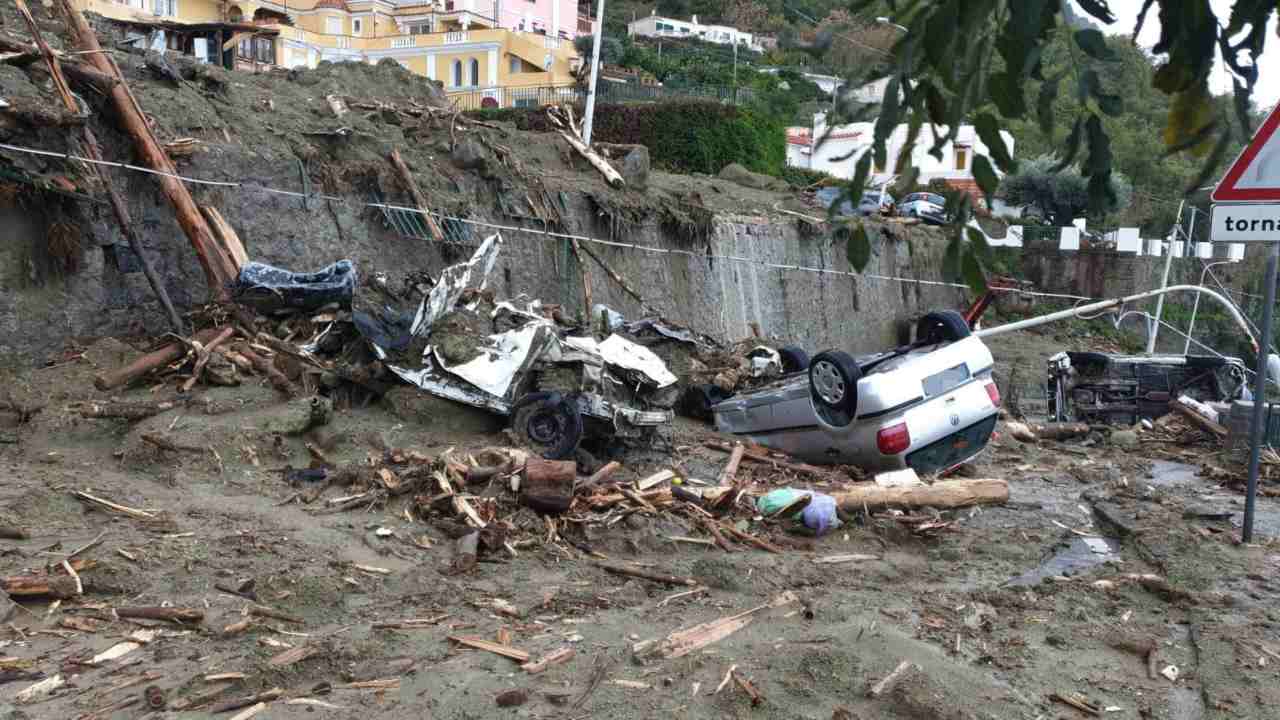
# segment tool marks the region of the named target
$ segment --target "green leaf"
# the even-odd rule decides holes
[[[889,78],[882,103],[880,115],[877,119],[874,128],[874,141],[873,150],[875,157],[876,166],[883,168],[887,165],[887,158],[886,141],[899,124],[900,114],[900,85],[898,76],[894,75]]]
[[[1089,177],[1088,188],[1090,209],[1096,213],[1101,214],[1114,209],[1117,204],[1117,196],[1111,178],[1113,157],[1111,150],[1110,139],[1102,125],[1100,118],[1091,113],[1086,123],[1087,140],[1089,151],[1082,168],[1082,174]]]
[[[1102,61],[1114,61],[1118,59],[1117,55],[1107,46],[1105,37],[1101,31],[1094,29],[1082,29],[1075,32],[1073,37],[1077,46],[1092,58]]]
[[[940,90],[930,82],[925,90],[926,105],[930,122],[935,125],[941,125],[945,123],[947,115],[947,103]]]
[[[971,226],[967,226],[965,230],[970,246],[977,253],[979,257],[985,261],[990,257],[991,251],[985,235],[980,229]]]
[[[1051,169],[1051,173],[1058,173],[1074,163],[1080,147],[1083,133],[1083,118],[1078,116],[1076,119],[1072,129],[1065,142],[1066,151],[1057,165]]]
[[[1096,90],[1094,96],[1100,110],[1107,115],[1114,117],[1121,115],[1124,107],[1122,99],[1117,95],[1112,95]]]
[[[959,235],[952,235],[944,252],[943,262],[942,267],[943,277],[947,279],[957,278],[961,275],[960,259],[962,247],[961,239]]]
[[[1040,88],[1037,99],[1037,118],[1041,132],[1048,138],[1052,138],[1055,120],[1053,110],[1053,105],[1058,93],[1061,80],[1067,72],[1064,70],[1043,82]]]
[[[1228,127],[1223,127],[1218,139],[1203,165],[1194,179],[1185,190],[1184,194],[1190,196],[1208,183],[1216,173],[1224,158],[1228,149],[1231,145],[1232,133]]]
[[[1115,22],[1116,18],[1111,12],[1106,0],[1075,0],[1081,9],[1093,17],[1107,24]]]
[[[1007,118],[1020,118],[1025,116],[1027,110],[1023,88],[1023,80],[1007,71],[992,75],[988,81],[988,91],[1001,115]]]
[[[989,208],[993,206],[993,201],[1000,179],[986,156],[978,154],[974,156],[972,169],[975,180],[984,193]]]
[[[1192,87],[1175,95],[1169,113],[1163,135],[1166,148],[1187,148],[1189,141],[1200,139],[1190,145],[1195,154],[1202,156],[1209,151],[1207,128],[1216,122],[1212,98],[1208,92],[1207,80],[1203,80]]]
[[[961,271],[965,282],[975,294],[979,294],[987,292],[987,284],[984,271],[976,253],[971,248],[963,254]]]
[[[983,112],[977,117],[974,124],[977,133],[982,141],[988,148],[992,156],[1002,171],[1009,173],[1015,172],[1017,168],[1017,163],[1012,157],[1001,134],[997,120],[992,114]]]
[[[861,272],[869,262],[871,254],[870,239],[862,222],[858,222],[856,228],[849,235],[846,245],[846,256],[851,268],[856,272]]]

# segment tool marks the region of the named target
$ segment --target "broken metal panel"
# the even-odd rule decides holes
[[[439,367],[468,382],[483,391],[500,398],[509,399],[508,395],[517,378],[526,372],[533,359],[537,358],[549,341],[547,326],[531,323],[525,327],[488,337],[489,345],[478,347],[480,354],[468,362],[449,366],[436,350],[435,360]]]
[[[411,327],[411,333],[416,336],[424,335],[441,315],[456,304],[464,291],[472,285],[473,279],[479,272],[479,289],[483,290],[487,283],[488,276],[492,270],[502,243],[501,236],[495,233],[486,239],[467,262],[446,268],[429,295],[420,305]]]

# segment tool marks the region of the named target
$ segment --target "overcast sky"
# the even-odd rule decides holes
[[[1269,27],[1265,50],[1259,65],[1259,79],[1255,86],[1253,95],[1256,105],[1264,111],[1268,110],[1280,100],[1280,38],[1276,34],[1276,19],[1273,14]],[[1118,22],[1102,27],[1105,33],[1131,35],[1143,0],[1110,0],[1109,5]],[[1159,39],[1160,27],[1157,7],[1153,5],[1148,14],[1138,41],[1142,47],[1150,49]],[[1212,91],[1219,94],[1232,92],[1230,74],[1219,60],[1210,81]],[[1234,0],[1211,0],[1212,7],[1224,25],[1228,20]]]

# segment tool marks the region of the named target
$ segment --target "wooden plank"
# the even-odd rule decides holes
[[[448,640],[475,649],[484,650],[516,661],[523,664],[528,662],[530,658],[530,653],[519,649],[471,636],[459,636],[449,635]]]

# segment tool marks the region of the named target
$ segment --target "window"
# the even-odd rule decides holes
[[[275,64],[276,58],[275,54],[274,39],[270,38],[259,37],[254,39],[254,59],[258,62],[268,64]]]
[[[341,34],[343,29],[341,17],[325,17],[325,31],[327,34],[336,35]]]
[[[354,35],[358,36],[362,35],[362,19],[352,19],[352,31]]]
[[[509,73],[514,75],[521,73],[522,64],[520,59],[514,56],[509,58]]]
[[[176,9],[177,5],[177,0],[153,0],[153,11],[155,15],[162,16],[173,17],[177,15]]]
[[[470,84],[477,87],[480,85],[479,62],[473,58],[470,62]]]
[[[459,60],[455,60],[453,64],[453,73],[452,78],[454,87],[461,87],[463,84],[463,73],[462,62]]]
[[[968,167],[968,154],[969,148],[965,147],[956,147],[954,152],[955,158],[955,170],[966,170]]]

